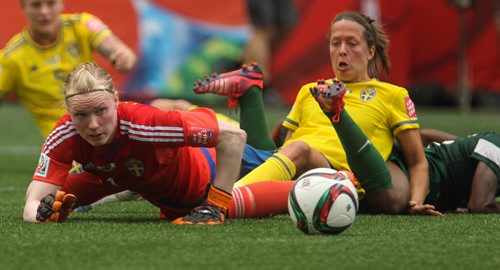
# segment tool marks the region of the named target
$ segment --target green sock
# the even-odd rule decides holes
[[[247,144],[261,150],[273,150],[277,147],[270,137],[267,128],[262,92],[258,87],[252,87],[241,97],[239,99],[240,108],[241,112],[240,117],[240,128],[247,132]]]
[[[347,161],[352,171],[367,193],[377,192],[392,187],[391,175],[385,161],[376,148],[371,143],[363,132],[350,116],[344,108],[340,115],[340,119],[339,123],[332,123],[339,137],[345,152],[346,152]],[[331,121],[331,115],[327,114],[327,115]]]

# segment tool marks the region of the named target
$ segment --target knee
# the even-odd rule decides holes
[[[306,157],[308,157],[311,150],[310,146],[304,142],[300,141],[296,141],[291,143],[281,150],[279,151],[284,154],[297,166],[303,165],[307,162]]]

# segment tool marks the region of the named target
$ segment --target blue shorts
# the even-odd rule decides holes
[[[260,150],[253,147],[247,144],[246,144],[243,155],[241,167],[240,178],[241,178],[257,167],[263,163],[277,151],[278,150]]]

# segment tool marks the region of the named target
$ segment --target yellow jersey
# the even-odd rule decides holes
[[[44,138],[48,135],[56,123],[66,111],[63,105],[63,98],[62,88],[65,78],[74,67],[85,61],[94,61],[93,53],[105,37],[111,35],[111,31],[100,19],[88,13],[80,13],[76,14],[61,14],[61,33],[58,40],[53,44],[45,46],[36,43],[30,36],[27,28],[13,37],[0,53],[0,98],[10,91],[14,92],[20,101],[32,115],[39,130]]]
[[[347,91],[344,97],[345,103],[345,109],[386,161],[392,150],[394,137],[402,130],[420,128],[414,106],[406,89],[373,79],[367,82],[353,83],[346,84]],[[310,83],[303,86],[300,90],[293,106],[283,123],[285,127],[294,131],[290,139],[285,142],[284,146],[296,141],[306,142],[309,146],[323,154],[337,170],[350,170],[343,147],[337,134],[328,118],[322,111],[310,92],[309,88],[317,83]]]

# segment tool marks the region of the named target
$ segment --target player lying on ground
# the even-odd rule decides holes
[[[246,136],[244,131],[234,126],[217,120],[212,110],[201,108],[186,112],[160,110],[151,106],[119,101],[109,73],[94,64],[84,63],[77,66],[68,76],[63,88],[68,115],[63,116],[44,143],[38,166],[27,191],[23,220],[31,222],[64,221],[77,201],[88,204],[102,197],[126,190],[137,192],[145,199],[160,208],[163,218],[174,219],[173,224],[223,224],[234,182],[238,177]]]
[[[425,202],[436,206],[436,210],[442,212],[463,212],[463,208],[470,213],[500,213],[500,204],[496,199],[500,194],[500,136],[492,132],[487,132],[475,134],[464,137],[457,137],[439,130],[423,129],[421,132],[424,145],[429,144],[424,150],[427,159],[429,163],[429,174],[431,182]],[[286,181],[281,182],[267,181],[247,185],[233,189],[233,199],[228,211],[231,217],[242,218],[266,217],[278,214],[288,213],[287,203],[288,199],[288,194],[294,182]],[[408,166],[403,161],[400,147],[396,144],[387,162],[393,174],[400,174],[404,179],[407,175]],[[364,200],[360,202],[365,205]]]

